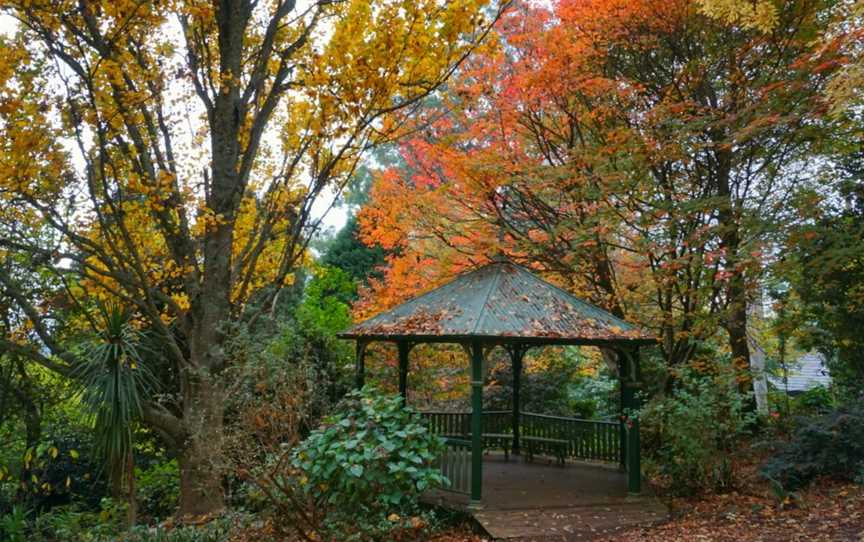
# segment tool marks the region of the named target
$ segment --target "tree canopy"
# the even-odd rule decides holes
[[[183,510],[192,514],[222,507],[218,470],[222,417],[218,373],[231,363],[222,347],[228,321],[253,321],[278,302],[280,289],[292,282],[320,218],[312,216],[312,204],[326,191],[341,191],[366,150],[403,135],[406,123],[394,113],[415,108],[442,85],[489,31],[499,8],[481,0],[438,1],[345,1],[243,0],[158,2],[138,1],[3,1],[0,10],[17,21],[17,33],[0,41],[0,121],[2,125],[0,289],[16,310],[15,348],[27,348],[42,364],[67,374],[78,363],[62,339],[97,325],[91,314],[98,301],[109,299],[128,306],[158,338],[178,380],[167,399],[144,404],[143,416],[179,454],[184,485]]]

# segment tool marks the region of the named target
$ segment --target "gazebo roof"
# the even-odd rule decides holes
[[[464,342],[474,339],[497,343],[591,344],[600,345],[614,343],[653,343],[656,339],[643,330],[541,279],[525,268],[505,260],[496,260],[475,270],[460,275],[450,282],[354,326],[339,336],[361,340],[407,340],[419,342]]]

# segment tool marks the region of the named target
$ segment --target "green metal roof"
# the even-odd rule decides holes
[[[511,262],[498,260],[456,277],[452,281],[356,325],[339,336],[363,340],[401,340],[453,342],[481,339],[487,342],[512,343],[516,342],[573,344],[650,343],[656,339],[643,330],[541,279],[526,269]]]

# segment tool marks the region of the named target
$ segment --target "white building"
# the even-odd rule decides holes
[[[789,395],[796,395],[817,387],[830,387],[831,380],[824,356],[817,352],[810,352],[787,364],[788,384],[784,384],[782,370],[778,371],[778,375],[768,375],[768,380],[774,387],[781,391],[788,389]]]

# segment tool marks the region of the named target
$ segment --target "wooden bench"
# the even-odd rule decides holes
[[[505,456],[505,461],[509,461],[509,455],[512,444],[513,434],[484,433],[482,436],[484,449],[497,448],[503,449]]]
[[[527,458],[529,461],[533,460],[533,455],[538,454],[551,455],[555,457],[560,465],[564,466],[569,447],[569,441],[560,439],[525,436],[522,436],[520,441],[522,446],[527,453]]]
[[[484,433],[482,436],[482,446],[484,450],[501,448],[499,449],[503,449],[505,456],[505,460],[509,461],[509,455],[512,448],[512,434],[500,433]],[[447,438],[468,441],[472,440],[470,434],[468,435],[442,435],[446,440]]]

